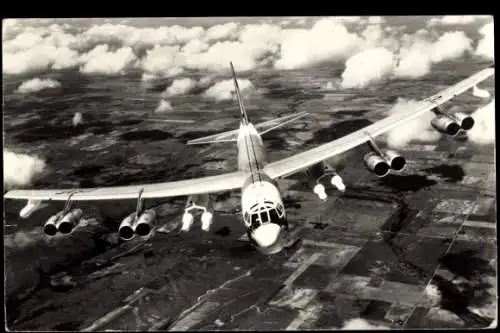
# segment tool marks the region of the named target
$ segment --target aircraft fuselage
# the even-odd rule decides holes
[[[264,173],[263,168],[266,163],[266,154],[262,139],[252,123],[241,121],[237,143],[238,151],[238,169],[246,173],[248,176],[242,188],[242,192],[241,196],[243,220],[247,228],[247,233],[250,240],[260,251],[266,254],[271,254],[279,252],[283,249],[284,239],[288,228],[285,210],[277,183]]]

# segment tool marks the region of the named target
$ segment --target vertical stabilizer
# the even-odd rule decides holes
[[[232,62],[230,62],[230,65],[232,72],[233,79],[235,87],[235,91],[236,93],[242,119],[242,123],[245,125],[248,124],[248,119],[244,105],[241,96],[240,91],[237,80],[235,71]]]

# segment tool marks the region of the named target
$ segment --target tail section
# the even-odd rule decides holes
[[[254,125],[255,128],[260,135],[262,135],[284,126],[285,125],[301,118],[309,114],[306,112],[301,112],[293,114],[274,119]],[[204,137],[188,141],[187,144],[191,145],[198,144],[216,143],[227,142],[237,142],[239,132],[239,128],[235,130],[227,131]]]
[[[231,69],[236,93],[241,115],[241,121],[243,125],[247,125],[248,123],[248,119],[244,105],[241,96],[239,86],[238,84],[236,75],[232,62],[230,62],[230,65]]]
[[[260,136],[261,135],[281,127],[308,114],[307,112],[301,112],[286,116],[260,123],[254,126]],[[188,141],[187,144],[189,145],[213,143],[228,142],[237,142],[239,131],[239,129],[223,132],[208,136]],[[231,69],[237,98],[239,105],[241,117],[241,125],[246,126],[250,124],[241,96],[236,76],[232,62],[230,62]]]

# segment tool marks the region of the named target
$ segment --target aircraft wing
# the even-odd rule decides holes
[[[309,150],[269,164],[264,167],[264,171],[273,179],[288,176],[322,161],[333,157],[368,141],[370,136],[375,137],[403,123],[419,116],[424,113],[429,111],[471,88],[475,87],[477,83],[482,81],[494,74],[494,68],[486,68],[448,88],[430,97],[419,102],[417,106],[408,109],[404,111],[390,116],[357,131],[343,137]]]
[[[33,190],[13,190],[6,193],[3,198],[12,199],[22,199],[47,201],[56,200],[66,201],[72,193],[71,200],[101,200],[124,199],[136,199],[142,189],[142,198],[157,198],[181,196],[185,196],[197,194],[204,194],[225,191],[242,188],[245,178],[245,173],[241,172],[233,172],[214,176],[205,177],[169,182],[139,185],[121,186],[96,188]]]

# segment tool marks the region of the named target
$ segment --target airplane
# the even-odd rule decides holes
[[[474,125],[474,118],[462,112],[451,114],[440,105],[472,88],[472,94],[486,99],[488,95],[476,85],[494,74],[494,66],[488,67],[420,102],[404,111],[387,117],[350,134],[308,150],[274,162],[267,162],[262,135],[309,114],[302,112],[253,125],[247,115],[232,62],[230,66],[240,112],[238,129],[188,141],[189,145],[228,142],[236,142],[238,153],[238,165],[236,171],[213,176],[150,184],[95,188],[35,190],[11,190],[3,196],[7,199],[27,199],[27,204],[18,214],[24,219],[40,208],[42,201],[67,201],[65,210],[48,219],[44,226],[51,234],[56,230],[65,234],[71,232],[73,226],[78,225],[82,213],[80,209],[69,210],[71,202],[77,201],[137,199],[137,209],[123,220],[118,228],[121,239],[129,240],[136,236],[146,236],[152,231],[151,227],[156,215],[153,209],[144,210],[143,199],[184,196],[188,197],[182,218],[181,231],[190,231],[194,220],[193,211],[201,211],[201,229],[208,232],[213,221],[211,194],[224,191],[241,190],[241,213],[249,241],[261,252],[267,255],[280,252],[285,246],[285,239],[289,229],[286,213],[277,180],[299,172],[316,184],[312,190],[323,201],[327,197],[324,186],[319,179],[330,177],[330,183],[340,191],[346,191],[342,179],[327,160],[358,146],[366,144],[372,149],[363,158],[366,169],[380,177],[384,177],[390,172],[401,172],[406,164],[406,159],[394,150],[381,150],[374,141],[375,137],[427,112],[432,112],[436,115],[431,121],[432,128],[453,138],[461,132],[470,130]]]

